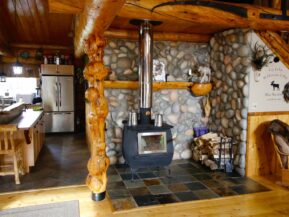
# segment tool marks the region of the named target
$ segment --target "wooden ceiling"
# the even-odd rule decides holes
[[[48,0],[0,0],[0,45],[5,43],[6,45],[11,46],[15,44],[51,45],[72,46],[73,44],[73,33],[74,29],[73,22],[73,14],[64,14],[50,13],[48,9]]]
[[[75,35],[74,42],[77,46],[83,42],[89,32],[88,29],[100,25],[97,31],[108,30],[105,34],[107,36],[113,36],[135,38],[137,27],[128,23],[132,19],[145,19],[162,21],[161,25],[154,27],[154,31],[160,36],[169,33],[172,35],[166,38],[172,38],[174,34],[179,35],[176,40],[180,39],[187,40],[191,38],[196,41],[202,42],[210,37],[211,34],[232,28],[251,28],[261,30],[269,29],[274,31],[289,30],[289,22],[269,19],[260,19],[260,13],[278,14],[282,13],[280,9],[281,4],[281,0],[198,0],[190,0],[191,4],[170,5],[165,3],[186,2],[181,0],[84,0],[0,0],[0,55],[9,52],[9,47],[20,45],[49,45],[68,46],[73,47],[73,36]],[[225,11],[228,9],[220,9],[211,3],[229,4],[229,7],[235,7],[235,11]],[[76,23],[80,18],[82,25],[74,25],[75,15],[76,17]],[[245,10],[246,16],[242,16]],[[78,36],[77,32],[83,33]],[[160,4],[166,4],[159,7]],[[236,2],[239,4],[231,4]],[[261,7],[256,5],[266,6]],[[82,53],[81,48],[79,53]]]

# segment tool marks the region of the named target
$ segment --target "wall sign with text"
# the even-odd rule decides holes
[[[258,112],[285,111],[289,111],[289,103],[285,102],[282,92],[285,86],[289,81],[289,69],[280,61],[278,62],[273,62],[264,67],[259,71],[253,68],[252,69],[250,75],[250,83],[249,106],[249,112]],[[252,33],[252,37],[251,44],[255,44],[257,42],[264,45],[261,39],[254,33]]]

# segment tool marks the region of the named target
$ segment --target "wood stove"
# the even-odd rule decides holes
[[[172,126],[164,123],[160,126],[155,126],[154,122],[151,118],[152,96],[152,52],[153,48],[152,25],[159,24],[159,22],[134,20],[130,22],[140,26],[139,37],[139,54],[140,52],[139,68],[140,104],[139,118],[136,125],[130,125],[128,121],[124,121],[123,136],[122,148],[124,157],[126,162],[130,167],[133,172],[140,168],[153,167],[167,167],[172,161],[174,149],[173,147],[171,130]]]

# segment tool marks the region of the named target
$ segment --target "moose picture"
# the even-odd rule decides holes
[[[274,91],[276,87],[277,90],[280,90],[279,84],[275,83],[275,81],[272,81],[270,85],[273,87],[273,91]]]

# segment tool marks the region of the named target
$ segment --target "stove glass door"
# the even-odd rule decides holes
[[[167,151],[167,147],[166,132],[141,132],[143,133],[138,133],[138,152],[140,155],[149,154],[166,153]]]

